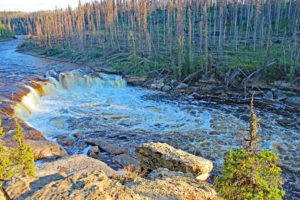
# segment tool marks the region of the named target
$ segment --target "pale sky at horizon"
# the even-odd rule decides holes
[[[61,8],[67,8],[69,4],[72,8],[73,8],[77,7],[79,0],[0,0],[0,11],[20,11],[31,12],[45,10],[54,10],[56,6],[60,9]],[[92,0],[81,0],[82,5],[83,4],[87,2],[92,2]]]

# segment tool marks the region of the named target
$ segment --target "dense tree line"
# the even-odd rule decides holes
[[[18,33],[26,33],[32,35],[34,44],[47,50],[52,55],[66,54],[74,59],[90,61],[99,58],[101,65],[108,65],[130,72],[141,73],[157,71],[173,74],[177,79],[189,81],[203,74],[207,77],[215,75],[216,71],[221,72],[230,70],[230,77],[237,73],[234,69],[245,69],[238,72],[246,73],[245,77],[254,76],[270,77],[275,79],[284,76],[292,81],[295,77],[295,70],[299,65],[300,50],[299,46],[300,34],[300,1],[296,0],[103,0],[103,1],[83,4],[79,3],[77,9],[58,9],[54,11],[27,13],[16,12],[10,13],[4,12],[0,13],[0,21],[8,27]],[[84,58],[75,52],[85,54]],[[226,72],[221,76],[226,76]]]

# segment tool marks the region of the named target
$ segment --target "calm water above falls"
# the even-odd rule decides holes
[[[0,59],[1,93],[9,92],[12,87],[25,80],[43,76],[48,71],[53,69],[57,71],[71,71],[67,73],[63,73],[54,76],[48,73],[48,83],[42,83],[46,95],[41,97],[39,92],[29,87],[31,93],[23,98],[23,103],[15,107],[16,114],[33,127],[39,130],[47,137],[54,140],[59,135],[68,135],[73,136],[74,133],[80,132],[88,137],[100,137],[110,142],[127,147],[130,154],[134,154],[134,147],[139,144],[152,141],[159,142],[166,142],[176,147],[212,160],[215,165],[215,169],[219,169],[223,157],[229,147],[239,147],[241,143],[242,132],[247,130],[248,122],[244,120],[248,116],[248,105],[240,106],[213,105],[198,101],[189,96],[179,99],[165,93],[127,86],[125,81],[119,76],[101,74],[101,77],[93,76],[85,71],[72,71],[78,65],[64,64],[15,52],[15,48],[22,38],[0,43]],[[298,126],[281,126],[284,120],[295,120],[291,118],[287,118],[270,112],[262,111],[257,115],[263,119],[260,134],[263,139],[260,146],[271,149],[279,154],[284,168],[291,170],[291,181],[295,182],[299,177],[300,169],[300,138]],[[71,153],[86,153],[86,146],[79,144],[67,150]]]

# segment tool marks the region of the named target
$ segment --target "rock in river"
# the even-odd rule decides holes
[[[126,153],[127,151],[126,149],[119,146],[118,146],[111,144],[104,140],[96,138],[91,138],[87,140],[86,139],[86,143],[94,146],[97,146],[102,150],[111,154],[119,155],[120,154]]]

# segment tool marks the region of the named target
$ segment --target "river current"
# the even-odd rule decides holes
[[[229,148],[241,147],[243,138],[249,124],[249,105],[230,106],[204,102],[194,99],[192,95],[177,97],[164,92],[148,90],[143,88],[127,86],[126,81],[117,75],[97,74],[86,68],[78,70],[79,66],[71,64],[61,63],[15,52],[16,45],[24,38],[20,37],[16,40],[0,42],[0,63],[1,93],[7,95],[13,87],[21,83],[25,85],[30,91],[14,109],[17,116],[25,121],[31,126],[40,131],[49,139],[54,140],[61,135],[72,136],[79,132],[87,137],[100,137],[112,143],[128,148],[130,154],[134,157],[135,146],[145,142],[165,142],[175,147],[206,158],[212,160],[216,171],[220,171],[222,159]],[[288,117],[263,110],[259,110],[258,117],[262,119],[261,128],[258,134],[263,138],[259,145],[263,148],[267,148],[279,154],[282,168],[287,171],[286,176],[289,181],[288,187],[292,187],[293,183],[299,181],[300,165],[300,133],[298,125],[282,125],[287,124],[286,120],[297,121],[292,115]],[[28,79],[46,77],[47,81],[38,83],[44,88],[42,92],[26,84]],[[90,146],[79,145],[66,150],[71,154],[80,153],[85,154]],[[103,159],[111,159],[104,156]]]

